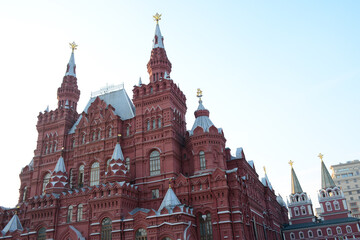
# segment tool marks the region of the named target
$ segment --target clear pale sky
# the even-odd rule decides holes
[[[187,97],[187,128],[191,129],[194,119],[193,111],[197,108],[196,89],[203,89],[203,104],[210,112],[210,117],[216,127],[222,127],[229,146],[234,156],[237,147],[243,147],[247,160],[254,160],[256,169],[261,178],[264,174],[262,167],[266,166],[268,176],[276,192],[285,198],[290,192],[290,159],[294,161],[294,167],[303,189],[311,195],[314,206],[318,205],[317,192],[320,187],[320,161],[316,156],[322,152],[326,166],[360,158],[360,68],[359,1],[133,1],[72,1],[68,0],[40,1],[27,1],[1,0],[0,5],[0,40],[1,102],[0,175],[0,206],[13,207],[17,203],[20,184],[18,173],[32,160],[37,138],[36,124],[38,114],[49,105],[51,110],[56,109],[57,99],[56,92],[62,81],[71,52],[68,43],[74,41],[79,45],[75,55],[78,83],[81,95],[77,111],[82,111],[90,96],[91,91],[96,91],[107,84],[119,84],[124,82],[128,94],[132,98],[132,88],[141,76],[144,83],[148,83],[146,65],[150,55],[155,26],[151,16],[158,12],[163,15],[160,25],[167,54],[173,66],[171,76]]]

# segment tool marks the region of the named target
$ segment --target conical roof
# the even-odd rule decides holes
[[[210,127],[214,125],[210,119],[209,116],[209,111],[203,106],[202,101],[201,99],[199,102],[199,105],[196,111],[195,112],[195,116],[196,118],[192,128],[190,131],[190,135],[193,135],[194,131],[197,127],[201,127],[202,128],[204,132],[209,132]]]
[[[153,48],[164,48],[163,39],[163,37],[160,30],[160,28],[158,22],[156,25],[155,34],[153,41]]]
[[[4,235],[6,235],[7,232],[13,232],[19,230],[19,231],[23,231],[23,228],[17,214],[14,214],[14,215],[5,227],[1,232]]]
[[[302,193],[303,191],[296,174],[292,166],[291,169],[291,193],[293,194],[298,193]]]
[[[76,73],[75,70],[76,66],[74,56],[74,52],[72,52],[71,55],[69,62],[67,66],[67,70],[65,74],[65,76],[72,76],[76,77]]]
[[[321,161],[321,185],[322,189],[326,189],[330,187],[334,187],[336,186],[334,182],[323,161],[322,159]]]
[[[174,208],[175,207],[179,205],[181,205],[181,203],[174,192],[170,186],[158,210],[158,212],[165,208],[169,210]]]
[[[64,160],[62,156],[59,157],[61,158],[59,158],[54,170],[54,172],[61,172],[66,173],[66,170]]]

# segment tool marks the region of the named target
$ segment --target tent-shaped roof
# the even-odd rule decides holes
[[[13,232],[19,230],[19,231],[23,231],[23,228],[19,219],[17,215],[18,214],[14,214],[14,215],[5,227],[1,232],[4,235],[6,235],[7,232]]]

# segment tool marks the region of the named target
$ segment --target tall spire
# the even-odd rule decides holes
[[[289,163],[291,167],[291,194],[300,193],[304,192],[303,191],[300,184],[296,174],[293,168],[293,161],[290,160]]]
[[[68,61],[66,72],[62,83],[60,88],[58,88],[58,93],[57,91],[58,99],[58,108],[65,108],[72,109],[76,111],[77,103],[79,99],[80,95],[80,91],[78,90],[76,74],[76,66],[74,56],[74,52],[77,48],[77,46],[75,42],[71,42],[73,43],[69,43],[70,47],[72,50],[69,62]]]
[[[171,71],[172,66],[169,60],[168,60],[164,46],[164,38],[161,33],[159,25],[159,21],[161,20],[161,14],[156,13],[153,17],[156,22],[156,25],[152,48],[151,55],[150,59],[147,65],[149,76],[150,74],[150,82],[155,82],[160,80],[164,78],[165,74],[166,71],[168,75]]]
[[[323,154],[319,153],[318,157],[321,159],[321,185],[322,189],[326,189],[330,187],[334,187],[336,186],[334,182],[323,161]]]

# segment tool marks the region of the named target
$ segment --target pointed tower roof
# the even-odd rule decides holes
[[[190,136],[194,134],[194,131],[197,127],[201,127],[202,128],[204,132],[209,132],[210,127],[212,126],[216,127],[215,126],[212,122],[209,117],[209,110],[208,110],[203,106],[201,98],[202,96],[202,92],[199,88],[197,91],[197,96],[199,99],[199,105],[197,109],[194,114],[195,114],[195,118],[196,118],[192,128],[189,133],[190,133]],[[220,133],[221,131],[221,129],[217,129],[219,130]]]
[[[321,159],[321,185],[322,189],[326,189],[330,187],[334,187],[336,186],[335,183],[331,177],[331,176],[326,167],[323,161],[323,154],[319,153],[318,157]]]
[[[125,163],[123,154],[121,148],[120,143],[120,139],[121,135],[119,133],[118,137],[116,146],[115,146],[113,154],[111,159],[109,163],[109,169],[107,173],[106,172],[106,176],[109,182],[116,181],[125,181],[129,180],[129,173]]]
[[[60,157],[59,158],[54,170],[51,175],[50,181],[49,182],[46,186],[46,191],[50,193],[52,192],[59,193],[68,189],[69,189],[69,186],[67,174],[66,170],[63,156],[64,152],[64,150],[63,150]]]
[[[155,31],[155,35],[153,41],[153,48],[164,48],[163,40],[163,36],[162,36],[158,22],[157,22]]]
[[[70,47],[72,48],[72,51],[69,62],[67,66],[67,70],[66,71],[65,76],[72,76],[76,77],[76,66],[74,56],[74,50],[78,49],[77,48],[77,46],[74,41],[73,43],[70,43]]]
[[[181,203],[172,189],[170,185],[169,188],[158,210],[158,212],[162,212],[160,211],[165,208],[169,210],[170,211],[176,207],[176,206],[181,205]]]
[[[3,235],[4,236],[8,233],[6,232],[10,232],[10,233],[18,230],[21,231],[23,231],[23,228],[17,214],[14,214],[10,221],[8,223],[1,232]]]
[[[293,168],[293,161],[290,160],[289,163],[291,167],[291,194],[300,193],[304,192],[303,191],[296,174]]]
[[[59,158],[54,170],[54,172],[66,172],[65,164],[64,161],[63,156],[59,156],[61,157]]]

